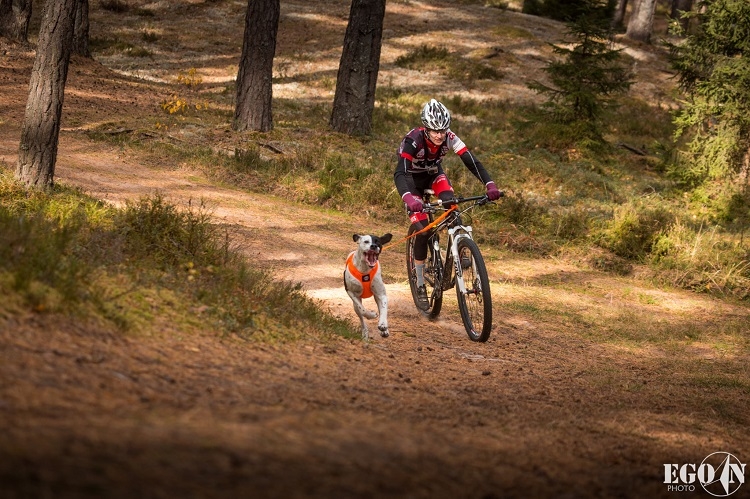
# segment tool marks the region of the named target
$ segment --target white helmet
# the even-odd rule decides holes
[[[422,123],[427,129],[434,130],[445,130],[449,128],[451,121],[450,113],[446,107],[435,99],[431,99],[423,108],[421,114]]]

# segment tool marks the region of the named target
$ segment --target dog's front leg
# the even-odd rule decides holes
[[[369,318],[373,318],[376,316],[374,312],[370,312],[364,308],[361,302],[361,298],[357,296],[352,293],[347,291],[353,303],[354,309],[360,320],[361,327],[362,333],[362,338],[368,341],[369,337],[369,329],[365,321],[365,317]]]
[[[378,313],[373,311],[367,310],[362,303],[360,297],[356,296],[350,296],[354,304],[355,310],[359,316],[369,319],[373,319],[378,317]]]
[[[382,337],[388,337],[389,335],[388,323],[387,319],[388,311],[387,313],[388,301],[387,296],[385,292],[384,285],[382,291],[383,292],[376,292],[372,294],[377,304],[378,308],[379,316],[378,329]]]

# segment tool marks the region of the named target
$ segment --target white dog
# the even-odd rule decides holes
[[[389,337],[387,321],[387,302],[386,289],[382,279],[378,261],[382,246],[391,240],[392,234],[388,233],[380,237],[369,235],[362,235],[354,234],[353,239],[358,245],[356,250],[349,254],[344,273],[344,286],[354,305],[354,309],[360,319],[363,339],[369,339],[369,330],[364,318],[373,319],[379,316],[378,328],[382,337]],[[365,309],[362,303],[362,298],[373,296],[377,305],[379,314]]]

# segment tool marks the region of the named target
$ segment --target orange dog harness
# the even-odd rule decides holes
[[[372,275],[373,277],[379,268],[379,262],[376,262],[375,266],[371,269],[369,273],[364,274],[359,271],[354,264],[353,259],[356,252],[351,252],[348,257],[346,263],[349,271],[352,276],[359,280],[363,287],[361,298],[368,298],[372,296],[372,292],[370,288]]]

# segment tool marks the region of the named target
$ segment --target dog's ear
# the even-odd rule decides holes
[[[353,237],[353,241],[356,242],[360,239],[361,236],[357,234],[354,234]]]
[[[380,237],[381,244],[385,245],[386,244],[391,241],[392,237],[392,234],[390,233],[386,233],[386,234]]]

